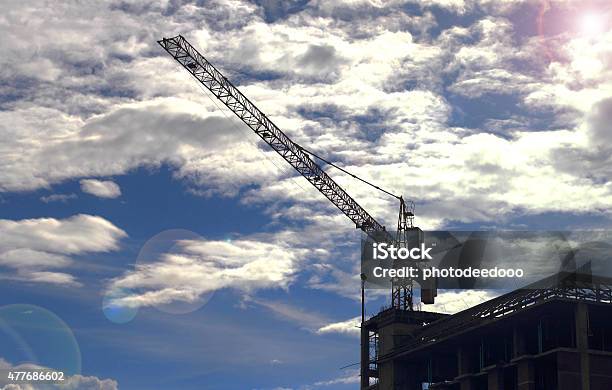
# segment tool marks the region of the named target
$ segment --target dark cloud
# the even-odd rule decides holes
[[[308,46],[307,50],[297,58],[297,64],[304,74],[308,76],[312,76],[316,79],[323,80],[336,80],[340,75],[340,67],[348,61],[339,55],[334,47],[329,45],[317,45],[313,44]]]
[[[589,119],[589,135],[593,144],[601,148],[611,148],[612,142],[612,97],[601,101],[596,105],[594,107]]]
[[[596,104],[588,115],[587,124],[587,130],[588,144],[583,146],[569,145],[554,150],[552,154],[555,166],[562,171],[576,175],[588,180],[592,181],[594,185],[608,185],[612,179],[612,98],[607,98]],[[612,198],[612,189],[610,189],[607,194]]]
[[[309,0],[254,0],[254,2],[262,8],[266,22],[271,23],[281,19],[285,18],[294,13],[302,11],[308,4]]]
[[[328,69],[333,67],[338,63],[338,58],[334,47],[327,45],[310,45],[305,53],[299,57],[298,62],[303,67],[318,69]]]

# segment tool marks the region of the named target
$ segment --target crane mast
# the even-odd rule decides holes
[[[412,228],[413,210],[408,207],[400,196],[400,209],[397,236],[394,237],[329,176],[310,156],[303,148],[294,142],[283,132],[182,36],[161,39],[157,42],[181,65],[273,149],[350,219],[356,227],[378,241],[395,242],[401,245],[406,243],[407,231]],[[412,287],[392,286],[392,305],[397,309],[412,310]]]

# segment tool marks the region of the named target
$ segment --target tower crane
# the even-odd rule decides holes
[[[410,229],[418,229],[413,227],[414,207],[406,203],[402,197],[394,195],[341,169],[352,176],[398,199],[400,203],[397,230],[395,237],[390,233],[362,207],[313,160],[312,156],[338,168],[332,163],[308,151],[293,141],[244,95],[218,70],[182,36],[161,39],[157,42],[180,64],[219,100],[308,181],[355,224],[356,228],[360,229],[375,240],[405,245],[407,241],[407,234]],[[413,293],[412,284],[392,285],[392,306],[397,309],[406,310],[413,310]],[[435,291],[422,289],[421,299],[422,303],[434,303]]]

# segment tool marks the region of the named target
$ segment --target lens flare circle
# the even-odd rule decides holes
[[[68,376],[80,374],[82,362],[80,349],[72,330],[64,321],[51,311],[38,306],[27,304],[13,304],[0,307],[0,345],[3,353],[2,358],[7,360],[13,366],[34,365],[49,368],[63,372]]]
[[[141,249],[136,262],[137,266],[155,267],[156,265],[164,262],[164,258],[169,254],[182,256],[185,255],[184,248],[186,242],[203,240],[203,238],[196,233],[185,229],[170,229],[157,234],[147,241]],[[212,297],[214,293],[213,291],[199,295],[194,300],[188,301],[174,301],[167,303],[153,305],[155,308],[163,312],[171,314],[186,314],[197,310],[204,306]]]
[[[133,320],[136,316],[139,310],[138,307],[133,307],[122,305],[118,303],[120,299],[129,296],[130,292],[126,290],[117,289],[113,290],[110,290],[105,293],[102,304],[102,310],[106,318],[112,322],[119,324],[124,324]]]

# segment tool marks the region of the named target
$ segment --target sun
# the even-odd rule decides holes
[[[579,29],[582,34],[589,36],[594,36],[599,35],[605,32],[605,27],[606,21],[603,15],[592,11],[582,14],[579,18]]]

